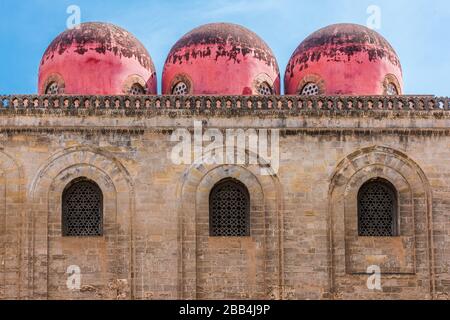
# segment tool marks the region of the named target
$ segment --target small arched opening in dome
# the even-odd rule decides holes
[[[123,84],[122,93],[128,95],[144,95],[148,93],[148,89],[146,83],[146,82],[142,76],[133,74],[127,77]]]
[[[398,91],[396,87],[393,83],[389,83],[386,90],[386,94],[389,95],[398,95]]]
[[[179,74],[174,77],[171,86],[170,94],[175,95],[187,95],[192,94],[193,90],[193,83],[191,79],[187,75],[183,74]]]
[[[47,95],[54,95],[63,94],[64,92],[65,87],[65,83],[61,75],[59,74],[53,73],[55,74],[50,74],[45,80],[40,88],[40,91]]]
[[[181,82],[176,83],[172,90],[172,94],[175,95],[187,95],[189,91],[188,89],[188,85],[183,81],[179,81]]]
[[[145,88],[140,84],[138,83],[134,83],[131,87],[129,91],[129,94],[132,95],[144,95],[146,92]]]
[[[58,83],[54,81],[49,84],[45,90],[45,94],[48,95],[57,95],[59,92],[59,88]]]
[[[385,76],[384,83],[383,82],[384,90],[384,94],[390,96],[400,95],[401,93],[400,87],[401,89],[401,87],[397,78],[393,74],[389,74]]]
[[[261,73],[256,76],[251,88],[248,89],[250,89],[250,93],[248,94],[264,95],[266,96],[275,94],[276,90],[274,82],[271,76],[266,73]]]
[[[296,94],[300,95],[309,96],[320,95],[324,94],[325,90],[325,83],[321,76],[320,76],[316,74],[309,74],[305,76],[304,76],[299,82],[297,86]]]
[[[258,94],[261,95],[271,95],[273,94],[273,90],[271,86],[266,82],[262,82],[258,87]]]
[[[314,82],[307,82],[303,87],[300,93],[301,95],[308,96],[312,96],[319,95],[320,90],[318,84],[317,84]]]

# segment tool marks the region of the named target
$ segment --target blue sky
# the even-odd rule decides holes
[[[69,16],[66,12],[68,5],[78,5],[81,10],[81,22],[102,21],[116,24],[133,33],[148,49],[156,65],[160,91],[161,74],[165,58],[171,47],[182,35],[199,25],[211,22],[229,22],[241,24],[259,34],[269,45],[277,57],[282,75],[292,53],[300,42],[311,33],[320,28],[333,23],[347,22],[365,24],[369,16],[366,11],[371,4],[381,8],[381,29],[377,30],[390,41],[400,57],[404,74],[405,94],[432,94],[444,96],[450,95],[450,1],[446,0],[314,0],[164,0],[111,0],[107,1],[87,0],[0,0],[0,38],[1,42],[0,59],[0,94],[24,94],[37,92],[37,71],[41,56],[52,39],[66,28],[66,21]]]

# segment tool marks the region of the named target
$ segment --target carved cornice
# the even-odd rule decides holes
[[[241,115],[288,114],[310,113],[339,114],[353,112],[380,112],[384,111],[413,112],[450,112],[450,102],[448,97],[422,96],[284,96],[159,96],[155,95],[139,96],[84,96],[62,95],[55,96],[41,95],[9,95],[0,97],[0,111],[3,113],[29,115],[46,114],[77,115],[95,115],[106,114],[127,116],[165,114],[173,117],[198,114],[205,115],[226,115],[237,116]]]
[[[424,136],[450,136],[450,128],[358,128],[334,127],[332,128],[296,128],[282,129],[274,128],[280,131],[280,136],[293,136],[302,134],[326,136],[337,136],[335,135],[352,136],[385,135],[405,136],[409,135]],[[5,127],[0,126],[0,134],[41,133],[57,134],[70,132],[74,133],[93,134],[110,134],[133,135],[141,135],[147,132],[169,135],[175,131],[178,127],[150,128],[108,127],[53,127]],[[217,129],[226,134],[226,129]],[[193,133],[192,127],[187,129]],[[264,128],[255,128],[257,131]]]

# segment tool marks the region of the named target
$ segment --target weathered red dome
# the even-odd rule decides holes
[[[266,43],[253,32],[239,25],[224,23],[215,23],[201,26],[193,30],[181,38],[172,48],[166,60],[162,78],[162,94],[212,94],[235,95],[270,94],[279,94],[280,90],[279,68],[273,53]]]
[[[312,95],[316,94],[335,95],[369,95],[402,94],[402,71],[400,61],[394,49],[380,34],[364,26],[352,24],[336,24],[324,28],[312,34],[301,43],[292,56],[287,66],[285,76],[285,94],[301,94]]]
[[[154,65],[148,52],[142,44],[131,34],[125,30],[112,24],[102,23],[83,23],[77,28],[65,31],[56,38],[47,49],[42,58],[39,70],[39,79],[38,90],[40,94],[51,93],[80,94],[140,94],[144,93],[151,94],[156,94],[157,90],[156,74]]]

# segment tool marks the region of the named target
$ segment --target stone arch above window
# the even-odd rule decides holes
[[[432,233],[431,203],[432,197],[430,185],[425,174],[416,162],[403,152],[386,146],[370,146],[359,149],[348,155],[339,163],[331,177],[328,208],[329,216],[328,225],[330,232],[330,255],[332,263],[330,267],[330,290],[334,295],[345,299],[351,297],[346,290],[358,288],[365,289],[364,284],[360,282],[359,275],[366,273],[368,267],[374,265],[379,266],[386,278],[397,277],[407,288],[412,278],[425,284],[421,289],[416,292],[417,298],[432,293],[433,252],[429,250],[429,240]],[[395,202],[398,206],[393,223],[397,228],[395,236],[361,236],[358,231],[358,199],[366,187],[370,187],[372,182],[381,182],[388,183],[395,191]],[[421,242],[414,241],[420,237],[425,240]],[[379,193],[386,195],[386,189]],[[369,293],[363,297],[370,297]]]
[[[63,236],[103,236],[103,194],[99,186],[93,181],[83,177],[70,182],[63,191],[62,200],[62,232]]]
[[[270,85],[266,82],[262,82],[258,87],[258,94],[261,95],[272,95],[273,93],[273,91]]]
[[[269,78],[271,77],[265,73],[262,73],[257,76],[256,76],[254,81],[253,82],[253,86],[252,91],[257,95],[271,95],[276,94],[276,90],[275,88],[273,79]]]
[[[65,84],[64,80],[61,75],[57,74],[52,74],[45,80],[41,89],[42,94],[52,95],[63,94],[65,91]]]
[[[396,76],[392,74],[387,74],[385,77],[383,84],[384,92],[385,95],[401,95],[402,93],[401,86]]]
[[[144,95],[146,92],[145,88],[141,85],[138,83],[136,83],[132,85],[129,92],[130,95]]]
[[[359,236],[391,237],[398,235],[397,218],[398,209],[397,196],[397,192],[394,186],[387,180],[379,178],[375,178],[366,182],[359,190],[357,199],[358,203],[358,232]]]
[[[146,82],[141,76],[137,75],[131,75],[124,81],[123,88],[123,94],[132,95],[143,95],[147,93],[147,89]]]
[[[132,299],[135,294],[134,277],[131,276],[133,253],[131,249],[127,248],[119,254],[114,251],[118,250],[116,240],[119,235],[126,241],[132,242],[132,228],[135,209],[135,192],[133,180],[125,166],[108,151],[101,148],[86,145],[72,147],[58,151],[49,157],[45,163],[38,169],[28,188],[27,196],[31,204],[27,210],[27,223],[42,222],[36,225],[31,235],[33,247],[40,248],[39,255],[35,255],[36,261],[31,271],[33,275],[33,283],[27,283],[34,289],[29,293],[33,296],[42,293],[52,299],[61,299],[67,289],[64,283],[67,278],[66,269],[57,269],[50,258],[55,255],[64,256],[65,261],[76,260],[82,271],[90,266],[88,254],[105,263],[97,265],[100,273],[110,273],[114,279],[130,279],[127,296]],[[103,237],[76,238],[68,237],[62,237],[62,207],[61,202],[63,192],[69,184],[79,178],[86,178],[94,182],[101,188],[103,195]],[[109,278],[98,278],[97,272],[82,274],[86,283],[98,283],[100,288],[107,288],[109,284]],[[87,252],[83,246],[88,243],[94,243],[92,254]],[[101,291],[106,297],[110,297],[110,290]],[[60,242],[68,245],[66,249],[55,244]],[[88,298],[95,298],[97,293],[91,292]],[[51,283],[62,283],[60,287],[53,287]]]
[[[192,80],[186,75],[182,74],[174,77],[171,84],[171,94],[174,95],[188,95],[193,93],[193,85]]]
[[[307,75],[300,81],[298,86],[297,91],[299,95],[304,95],[308,96],[315,95],[321,95],[325,93],[325,84],[324,80],[318,75],[312,74],[311,75]]]
[[[260,175],[260,165],[250,165],[246,167],[233,165],[219,165],[205,164],[204,158],[200,158],[186,171],[177,190],[177,196],[179,200],[180,246],[180,262],[181,270],[180,287],[184,289],[180,294],[180,298],[199,299],[212,296],[206,292],[214,292],[213,296],[218,298],[222,293],[218,288],[222,284],[210,282],[211,276],[218,276],[229,286],[239,286],[246,289],[249,299],[263,299],[269,296],[282,297],[279,284],[283,281],[278,272],[281,268],[282,249],[280,239],[281,232],[283,203],[281,199],[281,186],[277,176]],[[209,222],[209,197],[212,189],[220,182],[231,178],[235,179],[244,184],[250,195],[250,226],[251,236],[230,238],[210,237]],[[236,260],[246,270],[253,270],[243,266],[251,261],[252,268],[256,267],[256,272],[241,274],[230,273],[226,271],[229,266],[236,267]],[[243,296],[227,290],[225,298],[238,298]],[[211,268],[212,264],[217,266],[209,272],[204,272],[205,268]],[[256,260],[247,260],[252,255]],[[223,248],[227,250],[224,254]],[[264,275],[260,277],[255,275]]]
[[[248,190],[246,186],[238,180],[229,178],[230,179],[225,179],[217,183],[210,192],[209,202],[210,226],[210,236],[218,237],[222,236],[227,237],[243,237],[250,236],[250,198]]]

